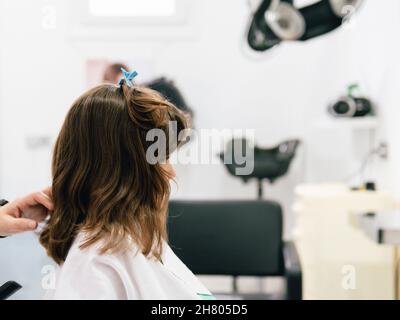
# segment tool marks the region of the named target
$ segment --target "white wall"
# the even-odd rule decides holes
[[[283,202],[287,218],[287,233],[290,234],[291,216],[290,210],[294,186],[303,181],[317,181],[336,180],[346,176],[357,168],[361,157],[367,150],[353,153],[354,144],[362,144],[367,135],[361,134],[361,140],[354,141],[350,132],[339,127],[330,131],[315,132],[314,124],[324,117],[327,104],[341,94],[347,84],[358,80],[379,106],[382,125],[378,135],[390,143],[390,162],[378,164],[379,172],[378,177],[384,186],[399,192],[400,171],[396,165],[400,152],[400,145],[397,141],[398,99],[398,53],[397,34],[400,9],[397,0],[385,0],[386,8],[376,0],[368,0],[353,28],[342,29],[326,36],[306,43],[285,44],[255,60],[247,59],[240,48],[249,13],[246,0],[191,1],[187,31],[184,36],[161,39],[154,37],[146,38],[146,31],[138,38],[95,39],[70,37],[67,11],[72,1],[62,0],[0,0],[1,7],[0,110],[0,194],[10,199],[50,184],[51,147],[31,148],[26,144],[31,136],[56,136],[65,114],[74,98],[85,89],[85,60],[90,57],[148,61],[156,74],[164,74],[173,78],[195,110],[196,116],[195,122],[197,128],[251,128],[256,130],[256,139],[260,145],[267,146],[291,137],[303,138],[304,145],[289,175],[266,189],[267,197]],[[245,185],[228,175],[222,165],[178,167],[179,187],[173,196],[181,198],[254,198],[256,194],[256,183]],[[57,10],[56,28],[43,29],[43,9],[50,5]],[[2,252],[0,259],[3,271],[13,263],[12,258],[7,264]],[[38,264],[48,263],[43,254],[36,260]],[[23,282],[32,283],[32,279],[24,278],[22,268],[19,274]],[[28,235],[20,243],[35,243]],[[32,264],[32,257],[20,263]],[[31,276],[37,281],[41,277],[37,273]],[[0,242],[1,252],[6,248]],[[180,33],[175,27],[172,32]]]

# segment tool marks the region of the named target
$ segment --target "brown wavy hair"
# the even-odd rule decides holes
[[[153,142],[146,141],[146,136],[149,130],[156,128],[163,130],[167,139],[165,159],[177,148],[179,144],[169,125],[169,121],[176,121],[178,135],[186,126],[186,118],[178,109],[153,90],[137,86],[131,87],[125,83],[120,86],[106,84],[93,88],[77,99],[68,113],[55,145],[52,166],[52,195],[54,203],[54,211],[40,236],[40,242],[46,249],[49,256],[58,264],[63,263],[74,240],[78,233],[83,231],[88,235],[80,248],[85,248],[101,241],[100,252],[105,253],[127,249],[131,239],[137,244],[144,255],[160,259],[162,252],[162,243],[166,238],[167,202],[170,190],[168,173],[160,163],[150,164],[146,159],[146,151]]]

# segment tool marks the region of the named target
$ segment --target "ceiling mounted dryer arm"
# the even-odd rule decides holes
[[[330,32],[341,26],[345,17],[354,14],[361,5],[364,0],[322,0],[310,5],[299,9],[295,7],[292,0],[263,0],[254,14],[250,26],[247,38],[249,46],[256,51],[265,51],[277,45],[282,41],[305,41]]]

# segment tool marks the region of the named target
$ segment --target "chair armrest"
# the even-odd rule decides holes
[[[292,242],[285,242],[283,248],[284,270],[284,274],[286,281],[286,294],[288,300],[302,300],[302,274],[301,265],[298,253],[294,243]]]

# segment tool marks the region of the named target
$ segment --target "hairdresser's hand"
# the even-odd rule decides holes
[[[50,188],[43,191],[31,194],[22,198],[16,200],[0,208],[0,236],[7,236],[27,231],[32,231],[36,229],[39,222],[43,221],[53,209],[53,204],[50,197]]]

